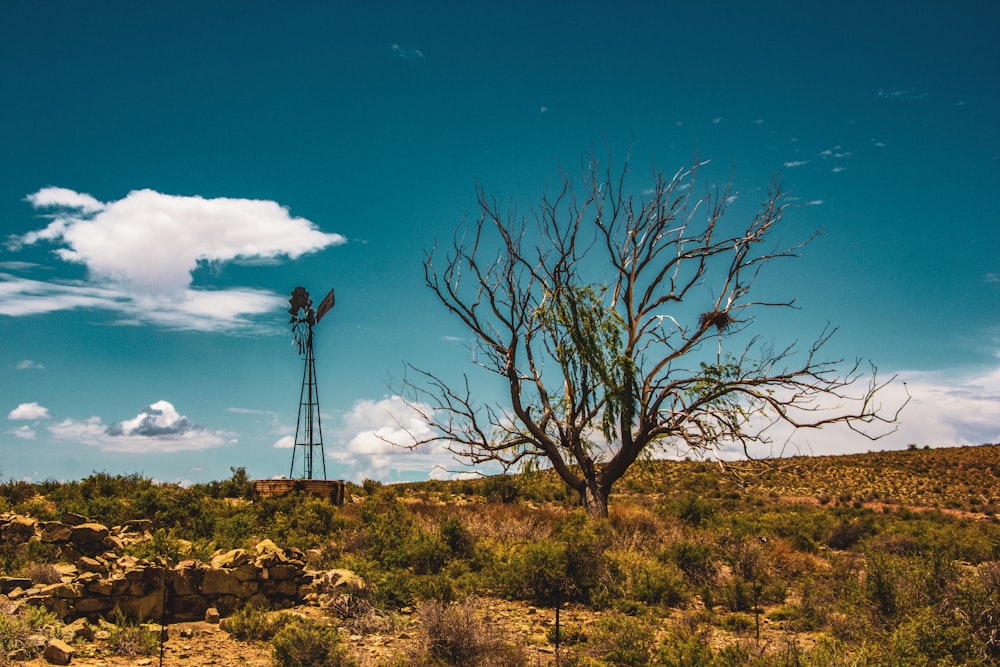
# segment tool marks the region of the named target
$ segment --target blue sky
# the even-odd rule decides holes
[[[9,2],[0,11],[0,419],[0,478],[75,479],[99,470],[187,482],[226,478],[236,465],[258,478],[285,474],[290,463],[301,369],[287,332],[286,298],[297,284],[318,297],[335,286],[338,304],[317,329],[319,386],[330,477],[391,480],[446,476],[461,468],[438,450],[396,451],[372,434],[390,438],[409,417],[392,391],[407,362],[454,376],[470,368],[464,332],[422,284],[422,252],[476,215],[474,183],[526,210],[592,149],[621,161],[630,147],[637,189],[653,164],[669,173],[697,158],[712,161],[701,175],[703,185],[733,177],[739,195],[732,216],[750,211],[776,175],[800,205],[787,214],[783,238],[796,241],[823,230],[799,260],[776,267],[761,288],[798,301],[799,310],[756,320],[757,332],[778,342],[811,341],[828,321],[840,327],[828,355],[868,358],[906,382],[912,397],[899,432],[875,443],[839,432],[803,434],[799,448],[817,453],[1000,442],[1000,89],[1000,50],[995,41],[1000,5],[988,2],[801,3],[797,2],[370,2]],[[887,404],[902,396],[901,381],[886,396]]]

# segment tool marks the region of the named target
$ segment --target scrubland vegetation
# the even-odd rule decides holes
[[[553,665],[556,626],[535,634],[489,618],[489,601],[521,601],[525,609],[561,609],[559,665],[763,666],[782,665],[990,665],[1000,659],[1000,445],[793,459],[742,465],[726,472],[706,462],[650,462],[635,465],[613,495],[608,519],[587,518],[574,494],[551,474],[384,486],[372,480],[351,488],[351,502],[341,507],[303,496],[252,500],[250,482],[239,468],[229,480],[187,488],[156,484],[143,477],[96,474],[80,482],[0,485],[0,510],[49,520],[73,511],[112,526],[137,517],[154,520],[153,539],[130,546],[135,556],[208,559],[215,550],[251,546],[264,537],[304,550],[314,567],[350,569],[369,583],[365,591],[343,599],[321,623],[245,608],[226,620],[227,630],[244,640],[272,642],[275,664],[361,664],[344,643],[344,636],[419,632],[419,642],[389,665]],[[41,542],[0,547],[0,574],[25,576],[56,557]],[[0,629],[4,643],[19,631],[8,618]]]

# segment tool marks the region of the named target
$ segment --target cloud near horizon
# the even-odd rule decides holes
[[[452,454],[440,443],[423,444],[408,450],[416,442],[430,437],[434,434],[418,410],[430,410],[426,405],[410,406],[399,396],[391,396],[379,400],[363,399],[356,401],[331,432],[331,444],[325,449],[328,459],[347,468],[347,476],[358,483],[366,478],[384,481],[401,481],[400,473],[422,473],[441,478],[448,476],[450,469],[459,467]]]
[[[21,403],[8,414],[8,420],[34,421],[48,419],[50,417],[48,409],[36,402]]]
[[[229,331],[249,326],[251,317],[281,306],[285,298],[266,291],[245,288],[211,289],[191,287],[197,268],[234,262],[261,263],[289,260],[347,242],[342,235],[320,231],[311,221],[290,215],[288,210],[274,201],[167,195],[148,189],[132,191],[121,200],[104,203],[87,194],[49,186],[25,198],[35,209],[45,211],[51,222],[43,229],[7,238],[10,251],[45,242],[56,246],[55,255],[64,261],[86,267],[87,280],[38,281],[0,273],[0,314],[16,316],[78,308],[104,309],[127,314],[119,324],[151,324],[168,328]]]
[[[209,429],[192,423],[187,417],[180,415],[171,402],[160,400],[144,408],[134,418],[109,425],[103,424],[101,418],[95,416],[83,421],[68,419],[48,427],[49,432],[56,438],[74,441],[106,451],[137,454],[148,453],[171,453],[207,449],[236,443],[234,434],[223,431]]]

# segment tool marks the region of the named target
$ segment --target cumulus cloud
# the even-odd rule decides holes
[[[870,434],[883,436],[875,440],[869,439],[842,425],[835,425],[817,429],[805,429],[795,432],[783,425],[769,431],[775,445],[773,449],[758,448],[751,453],[755,456],[789,455],[794,454],[823,455],[846,454],[880,450],[904,449],[911,445],[938,447],[989,444],[1000,443],[1000,366],[963,375],[922,371],[901,371],[896,380],[882,391],[877,398],[889,416],[908,400],[895,430],[885,426],[871,427]],[[739,458],[743,451],[730,448],[722,454],[724,458]],[[831,400],[830,409],[837,409]]]
[[[22,403],[12,410],[8,415],[8,420],[33,421],[47,419],[50,417],[48,409],[35,402]]]
[[[170,328],[226,330],[245,326],[248,318],[280,306],[284,298],[269,292],[244,288],[217,290],[191,287],[196,269],[233,262],[271,262],[298,257],[346,242],[342,235],[323,232],[307,219],[291,216],[287,209],[272,201],[168,195],[148,189],[133,191],[121,200],[104,203],[89,195],[62,188],[48,187],[28,196],[26,200],[52,220],[45,228],[7,239],[9,249],[16,250],[25,245],[47,243],[56,246],[55,253],[63,261],[85,266],[88,280],[43,282],[0,273],[0,313],[14,316],[77,308],[101,308],[130,314],[122,323],[154,324]]]
[[[424,477],[437,468],[439,474],[450,467],[457,467],[452,454],[445,449],[443,443],[424,444],[411,449],[403,449],[434,435],[419,411],[429,411],[429,406],[410,406],[398,395],[378,400],[357,400],[350,410],[343,415],[331,434],[332,445],[326,445],[327,456],[346,467],[351,478],[359,481],[365,478],[395,482],[408,472]]]
[[[798,167],[803,166],[809,163],[809,160],[797,160],[793,161],[787,161],[783,163],[783,166],[787,168],[794,168]]]
[[[295,440],[294,436],[288,436],[281,437],[271,446],[275,448],[285,449],[289,449],[293,448],[295,444]]]
[[[25,359],[18,362],[15,366],[16,370],[40,370],[45,369],[43,365],[34,361],[30,359]]]
[[[50,426],[48,430],[56,438],[74,441],[106,451],[141,454],[153,452],[168,453],[206,449],[236,443],[233,434],[223,431],[209,429],[192,423],[188,418],[180,414],[170,402],[161,400],[146,407],[133,418],[105,426],[100,417],[95,416],[85,420],[66,420]]]
[[[23,425],[9,432],[17,438],[22,439],[32,440],[36,439],[37,435],[34,429],[27,425]]]

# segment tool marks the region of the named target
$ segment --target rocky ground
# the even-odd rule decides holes
[[[106,640],[76,641],[72,645],[74,651],[70,665],[90,667],[161,666],[220,667],[271,666],[271,645],[265,642],[245,642],[236,640],[218,624],[202,621],[173,623],[167,626],[167,638],[163,646],[162,662],[159,653],[149,656],[127,657],[114,655]],[[483,603],[484,621],[511,640],[529,648],[530,665],[554,665],[554,649],[545,640],[546,631],[554,622],[554,612],[515,602],[490,600]],[[377,667],[397,663],[397,659],[418,651],[420,647],[419,622],[413,615],[400,615],[397,627],[388,632],[353,635],[344,629],[350,651],[364,667]],[[592,610],[564,610],[562,622],[580,624],[592,619]],[[315,619],[329,619],[321,609],[304,605],[287,611]],[[16,664],[38,667],[51,664],[42,657]]]

